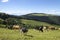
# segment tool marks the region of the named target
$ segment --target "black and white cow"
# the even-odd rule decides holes
[[[21,30],[23,33],[27,33],[28,31],[29,30],[25,27],[22,27]]]
[[[40,31],[43,32],[44,27],[42,26],[37,26],[34,28]]]

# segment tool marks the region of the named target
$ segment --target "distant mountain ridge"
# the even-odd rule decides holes
[[[60,20],[60,16],[50,14],[38,13],[30,13],[32,14],[23,15],[22,18],[25,19],[33,20],[45,22],[52,24],[56,24],[60,25],[60,21],[58,20]]]

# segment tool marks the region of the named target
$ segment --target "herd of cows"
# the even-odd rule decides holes
[[[48,30],[46,31],[51,30],[60,30],[60,28],[59,28],[52,26],[48,27],[50,26],[45,26],[41,25],[43,26],[37,26],[33,29],[38,30],[40,30],[38,31],[44,32],[44,30]],[[13,28],[11,29],[20,29],[23,33],[27,33],[29,29],[25,27],[20,27],[19,25],[10,26]]]

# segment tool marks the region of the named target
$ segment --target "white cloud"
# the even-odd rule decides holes
[[[60,11],[56,10],[48,10],[44,13],[56,15],[60,15]]]
[[[13,11],[15,10],[12,10],[8,11],[0,11],[1,12],[3,12],[7,14],[18,15],[24,15],[29,13],[33,13],[32,12],[31,10],[21,10]]]
[[[1,0],[1,2],[8,2],[10,0]]]
[[[37,11],[25,10],[15,10],[3,11],[1,10],[0,12],[4,12],[8,14],[19,15],[24,15],[30,13],[34,13]],[[56,10],[47,10],[45,11],[40,11],[42,12],[38,11],[37,12],[38,13],[44,13],[49,14],[60,15],[60,11]]]

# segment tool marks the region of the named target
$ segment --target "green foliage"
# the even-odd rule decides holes
[[[6,19],[7,24],[9,25],[13,25],[18,23],[16,19],[14,18],[10,18]]]
[[[3,24],[4,20],[0,18],[0,24]]]
[[[0,28],[6,28],[6,25],[0,24]]]
[[[45,22],[41,22],[33,20],[21,19],[22,20],[22,24],[25,24],[27,26],[25,27],[31,28],[35,28],[37,26],[42,26],[40,25],[47,26],[51,26],[60,27],[59,25],[53,25]]]

